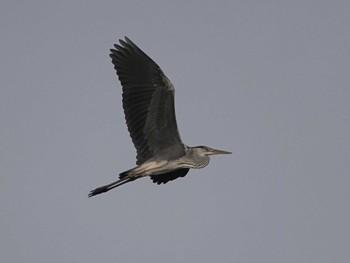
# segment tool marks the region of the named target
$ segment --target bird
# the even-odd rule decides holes
[[[215,149],[205,146],[201,146],[191,147],[184,144],[181,139],[177,125],[175,113],[174,98],[174,94],[175,90],[173,85],[157,64],[135,44],[126,36],[124,40],[120,39],[119,44],[115,44],[113,49],[110,49],[110,57],[122,86],[122,101],[126,122],[130,136],[137,152],[136,163],[137,166],[119,174],[119,180],[90,191],[89,197],[99,195],[124,184],[146,176],[149,176],[154,183],[160,185],[184,176],[189,172],[189,169],[197,169],[202,168],[208,165],[211,155],[226,154],[231,154],[231,152],[222,150]]]

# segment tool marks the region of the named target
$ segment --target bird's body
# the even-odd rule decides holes
[[[202,168],[209,164],[209,155],[218,154],[229,154],[230,152],[212,149],[205,146],[190,147],[183,144],[178,131],[175,114],[174,99],[174,87],[157,64],[132,42],[127,37],[124,41],[120,39],[120,45],[115,45],[115,49],[111,49],[110,55],[120,81],[123,87],[123,106],[127,125],[133,142],[137,151],[137,158],[136,167],[121,173],[118,181],[112,183],[95,189],[90,192],[89,197],[108,191],[116,187],[139,178],[146,176],[150,176],[153,181],[158,184],[164,183],[186,175],[191,168]]]

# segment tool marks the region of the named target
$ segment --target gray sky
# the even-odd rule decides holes
[[[350,135],[350,1],[63,1],[1,1],[0,11],[0,89],[0,214],[0,253],[2,262],[106,262],[258,262],[262,263],[349,262],[350,223]],[[126,128],[121,103],[121,88],[108,55],[113,43],[127,35],[157,62],[175,86],[178,124],[184,141],[189,145],[205,145],[232,151],[234,155],[213,157],[208,168],[192,171],[183,179],[159,186],[144,178],[103,195],[87,199],[89,190],[114,180],[117,174],[135,165],[135,152]]]

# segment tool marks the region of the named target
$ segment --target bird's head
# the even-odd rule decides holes
[[[232,154],[232,152],[221,150],[215,149],[205,146],[197,146],[195,147],[194,147],[199,154],[207,156],[213,155],[226,154]]]

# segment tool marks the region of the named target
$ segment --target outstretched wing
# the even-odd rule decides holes
[[[151,178],[153,182],[158,184],[158,185],[163,183],[164,184],[168,182],[176,179],[180,177],[183,177],[188,173],[189,169],[190,168],[182,168],[184,169],[179,169],[163,174],[156,175],[152,175]]]
[[[184,149],[185,149],[180,137],[177,126],[174,105],[174,87],[156,63],[131,41],[126,36],[124,41],[119,39],[120,45],[114,45],[116,49],[111,49],[110,55],[118,76],[123,88],[123,105],[126,121],[130,135],[137,151],[137,164],[141,164],[161,151],[174,146],[180,150],[176,155],[180,156],[185,154]]]

